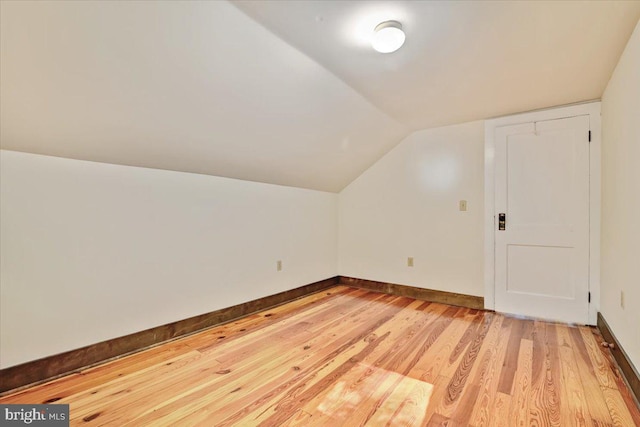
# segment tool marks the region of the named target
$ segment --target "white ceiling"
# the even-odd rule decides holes
[[[143,1],[106,1],[0,2],[0,140],[2,148],[73,158],[200,173],[338,192],[397,143],[412,130],[478,119],[544,107],[599,98],[640,14],[640,2],[444,2],[288,1],[222,2]],[[396,53],[384,55],[374,52],[362,37],[383,19],[399,19],[407,31],[406,45]]]
[[[415,130],[481,119],[547,107],[596,99],[601,96],[616,64],[640,16],[640,2],[591,1],[266,1],[239,0],[234,3],[248,15],[327,68],[393,118]],[[407,37],[404,46],[395,53],[383,55],[372,50],[367,37],[378,22],[391,19],[402,22]]]

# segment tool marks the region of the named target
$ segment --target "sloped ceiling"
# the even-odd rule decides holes
[[[88,160],[200,173],[330,191],[339,191],[414,129],[442,125],[600,97],[619,56],[640,15],[640,2],[462,2],[258,1],[254,2],[110,1],[4,2],[0,2],[0,140],[1,148]],[[401,19],[407,32],[407,44],[397,53],[383,55],[373,52],[363,38],[380,19]]]
[[[623,50],[640,16],[640,1],[348,1],[321,1],[287,2],[239,0],[234,3],[249,15],[323,65],[390,116],[414,130],[475,120],[600,98]],[[381,55],[371,49],[368,36],[377,23],[390,19],[401,21],[407,36],[405,45],[393,54]]]

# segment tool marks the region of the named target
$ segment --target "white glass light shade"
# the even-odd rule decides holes
[[[396,21],[385,21],[376,26],[371,40],[372,46],[375,50],[381,53],[390,53],[399,49],[403,44],[405,40],[405,34],[402,29],[402,25]]]

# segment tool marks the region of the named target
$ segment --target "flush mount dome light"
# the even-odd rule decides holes
[[[386,21],[379,24],[375,27],[371,42],[374,49],[381,53],[390,53],[399,49],[403,44],[405,40],[405,34],[402,29],[402,25],[396,21]]]

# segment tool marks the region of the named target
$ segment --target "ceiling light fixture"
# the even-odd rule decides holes
[[[390,53],[396,51],[404,44],[405,38],[405,33],[403,32],[401,23],[394,21],[386,21],[377,25],[374,30],[374,33],[371,40],[372,47],[377,51],[381,53]]]

